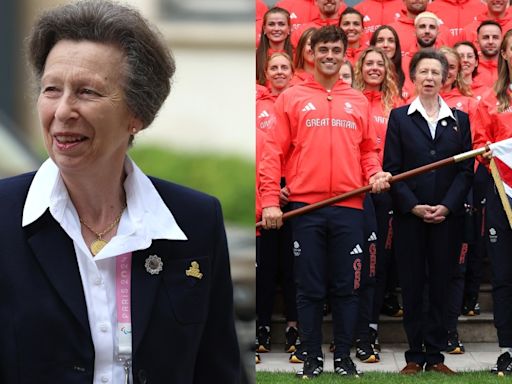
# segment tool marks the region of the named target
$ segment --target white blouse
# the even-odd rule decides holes
[[[451,109],[442,98],[443,97],[438,96],[440,108],[437,119],[431,119],[427,114],[425,109],[421,103],[420,98],[416,97],[410,105],[408,109],[408,115],[418,111],[426,121],[429,127],[430,132],[433,140],[435,138],[436,128],[439,121],[448,117],[450,117],[455,120]]]
[[[97,255],[93,257],[83,239],[78,215],[55,163],[50,159],[46,160],[37,172],[30,187],[24,207],[22,225],[26,226],[37,220],[48,208],[54,218],[73,241],[75,254],[68,257],[76,257],[81,277],[87,308],[91,334],[95,350],[94,375],[94,384],[103,384],[107,383],[120,384],[124,383],[124,370],[121,364],[114,361],[118,346],[116,330],[117,322],[115,280],[115,257],[122,254],[148,248],[154,239],[188,240],[147,176],[145,176],[132,160],[126,157],[124,165],[127,176],[124,185],[127,207],[121,217],[116,234]]]

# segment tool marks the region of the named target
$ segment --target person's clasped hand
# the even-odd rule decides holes
[[[449,209],[443,205],[429,206],[431,205],[417,205],[412,209],[412,213],[423,220],[424,222],[433,224],[437,224],[443,222],[446,218],[449,213]]]

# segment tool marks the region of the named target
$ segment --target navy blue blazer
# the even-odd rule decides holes
[[[227,246],[220,205],[215,198],[162,180],[152,179],[153,183],[189,240],[185,241],[156,240],[148,249],[134,252],[132,259],[132,278],[133,375],[135,383],[239,383],[239,350],[235,331],[232,292]],[[48,212],[26,228],[21,227],[23,206],[34,173],[18,176],[0,181],[0,357],[0,384],[93,383],[94,352],[83,289],[72,241]],[[157,254],[163,260],[163,271],[156,275],[149,274],[144,267],[147,256]],[[186,275],[185,270],[190,267],[192,261],[198,261],[203,276],[200,280]]]
[[[468,115],[460,111],[456,112],[457,121],[451,118],[445,118],[438,122],[433,140],[427,123],[420,113],[416,111],[410,115],[407,114],[409,104],[392,110],[389,118],[384,152],[383,169],[395,175],[472,149],[470,126]],[[450,210],[451,214],[459,215],[464,213],[464,202],[472,182],[473,172],[473,160],[468,160],[444,167],[403,181],[392,184],[391,189],[395,214],[403,214],[410,213],[413,207],[419,204],[438,205],[444,205]]]

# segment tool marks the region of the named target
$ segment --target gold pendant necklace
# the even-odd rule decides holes
[[[91,252],[95,256],[105,247],[108,242],[102,237],[109,232],[118,224],[126,206],[125,204],[118,215],[110,225],[106,229],[99,233],[90,227],[87,223],[83,221],[79,215],[79,220],[81,224],[82,224],[98,238],[90,243],[89,247]]]
[[[104,247],[107,243],[106,241],[99,237],[95,240],[89,245],[91,252],[94,256],[100,252]]]

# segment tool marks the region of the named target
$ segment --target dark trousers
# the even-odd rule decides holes
[[[461,309],[464,295],[464,281],[466,270],[466,263],[469,245],[465,241],[461,246],[456,266],[453,272],[453,274],[449,283],[448,296],[448,304],[446,316],[446,327],[449,332],[456,332],[457,330],[458,318],[461,313]]]
[[[398,281],[396,269],[396,263],[393,254],[392,213],[393,207],[391,197],[389,193],[373,194],[372,197],[374,205],[377,228],[377,259],[374,295],[372,313],[370,318],[372,323],[378,323],[380,312],[384,299],[385,294],[388,289],[392,291],[396,288]]]
[[[473,215],[475,230],[474,234],[475,238],[473,243],[469,243],[467,258],[467,265],[465,277],[465,291],[464,296],[467,298],[478,298],[482,276],[482,261],[486,255],[485,217],[486,197],[487,191],[492,180],[490,174],[484,166],[480,164],[476,171],[473,183],[473,202],[474,208]]]
[[[487,195],[486,227],[487,245],[487,251],[491,261],[494,322],[497,332],[500,347],[512,347],[512,239],[512,230],[508,221],[499,196],[495,189],[494,183],[490,183]]]
[[[406,362],[415,362],[421,365],[425,364],[435,364],[445,361],[441,351],[445,349],[447,342],[446,313],[447,309],[448,284],[455,268],[461,247],[462,231],[462,217],[453,216],[449,215],[444,222],[437,224],[428,224],[412,214],[396,215],[393,222],[394,243],[401,287],[404,310],[403,322],[408,341],[409,348],[405,353]],[[424,289],[428,283],[428,305],[424,314]]]
[[[257,326],[269,326],[271,323],[271,319],[276,293],[276,289],[279,283],[283,293],[285,317],[287,321],[297,321],[296,298],[296,293],[293,272],[293,262],[291,226],[289,222],[287,222],[278,230],[261,230],[261,234],[257,250],[256,289],[256,304]]]
[[[302,341],[309,356],[321,356],[323,308],[324,301],[329,296],[332,310],[334,343],[336,347],[335,357],[349,356],[358,315],[358,298],[356,291],[361,283],[363,244],[363,217],[362,210],[335,206],[330,206],[292,219],[294,253],[295,257],[295,274],[297,293],[297,307],[302,334]],[[290,208],[295,209],[305,204],[299,203],[292,203]]]
[[[377,229],[377,224],[374,205],[371,195],[367,194],[365,198],[363,208],[363,228],[364,240],[361,281],[361,285],[358,291],[359,299],[359,316],[357,324],[356,338],[366,342],[369,341],[369,324],[371,319],[373,308],[373,304],[375,292],[376,272],[378,255],[377,248],[377,242],[378,238]]]
[[[462,244],[459,253],[457,264],[449,284],[448,297],[448,305],[446,319],[446,324],[448,331],[453,333],[457,331],[458,318],[461,313],[465,289],[465,276],[467,272],[467,261],[470,254],[475,248],[477,242],[474,203],[474,192],[471,188],[465,203],[466,208],[463,220]]]

